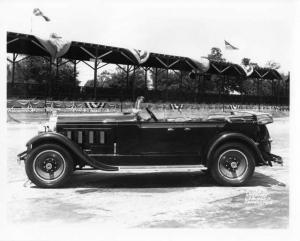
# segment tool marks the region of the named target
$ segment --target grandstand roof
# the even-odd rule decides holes
[[[269,68],[264,68],[256,66],[253,71],[252,74],[247,77],[250,78],[267,79],[273,80],[271,79],[282,79],[281,75],[279,74],[277,70]]]
[[[172,55],[168,55],[156,53],[149,53],[149,56],[145,62],[139,63],[132,52],[129,49],[90,43],[72,41],[69,48],[61,58],[74,60],[89,61],[96,57],[102,60],[100,62],[123,65],[135,65],[145,67],[168,69],[184,71],[196,71],[199,73],[203,73],[225,75],[242,77],[246,77],[246,73],[240,65],[227,62],[210,61],[206,60],[208,63],[206,67],[203,61],[203,63],[187,57]],[[15,53],[36,56],[51,57],[49,52],[40,42],[39,38],[33,35],[13,32],[7,32],[7,53]],[[273,69],[256,67],[253,72],[248,78],[280,79],[282,78],[277,71]]]

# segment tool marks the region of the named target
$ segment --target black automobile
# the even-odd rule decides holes
[[[128,113],[99,113],[77,114],[62,114],[50,117],[49,123],[43,126],[39,134],[27,142],[27,150],[18,155],[18,160],[24,160],[27,176],[33,183],[40,187],[58,187],[64,185],[69,179],[73,171],[83,169],[87,166],[104,171],[120,171],[126,169],[136,170],[145,169],[167,170],[176,167],[180,167],[206,169],[217,183],[222,185],[237,186],[245,184],[253,174],[256,165],[272,165],[272,161],[282,163],[281,158],[270,153],[271,149],[271,140],[266,125],[273,122],[272,116],[264,113],[232,112],[212,115],[205,118],[177,119],[170,119],[158,118],[152,110],[147,107],[140,109],[144,97],[139,97],[132,111]]]

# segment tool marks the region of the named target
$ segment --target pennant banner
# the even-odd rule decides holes
[[[132,49],[128,49],[130,52],[135,58],[138,63],[141,64],[145,63],[149,58],[150,54],[150,52],[142,50]]]
[[[54,59],[56,59],[62,56],[69,50],[71,43],[70,41],[64,40],[61,37],[54,33],[52,33],[49,37],[49,39],[44,39],[43,37],[35,36],[41,44],[47,51],[51,56]]]
[[[242,67],[246,74],[246,76],[250,76],[253,72],[254,70],[253,66],[249,64],[250,65],[246,65],[242,64],[240,66]]]
[[[182,104],[170,104],[170,108],[173,110],[176,110],[181,111],[183,109],[184,105]]]
[[[104,108],[104,107],[106,103],[104,102],[85,102],[85,106],[88,108],[92,109],[97,108]]]
[[[209,60],[205,58],[202,58],[197,60],[195,59],[191,59],[196,66],[197,68],[196,72],[197,71],[199,73],[203,73],[207,71],[208,71],[208,70],[210,66],[210,62]]]
[[[109,103],[107,102],[91,102],[69,101],[49,101],[45,102],[44,100],[7,100],[7,112],[50,112],[54,111],[65,112],[121,112],[121,104],[114,102]],[[190,104],[172,103],[170,104],[151,104],[152,108],[157,111],[163,111],[167,110],[183,112],[186,111],[190,112],[191,111],[207,110],[212,111],[217,110],[219,111],[224,108],[226,110],[255,110],[259,108],[258,105],[252,104],[254,105],[227,104],[223,106],[222,104]],[[260,108],[264,110],[277,111],[289,111],[289,106],[261,105]],[[122,108],[123,112],[129,112],[132,110],[134,103],[129,102],[122,103]],[[148,103],[142,105],[142,108],[150,104]]]

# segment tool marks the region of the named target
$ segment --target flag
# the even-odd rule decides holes
[[[43,14],[43,12],[38,8],[34,8],[33,10],[33,14],[36,16],[40,16],[44,18],[45,20],[45,21],[49,22],[50,20],[50,18],[49,18]]]
[[[238,50],[238,48],[232,45],[228,42],[225,40],[224,39],[225,43],[225,49],[232,50]]]

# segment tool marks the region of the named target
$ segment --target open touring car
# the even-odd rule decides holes
[[[139,97],[131,113],[99,113],[77,114],[61,114],[50,117],[49,123],[45,125],[38,135],[27,142],[27,150],[18,155],[18,160],[25,160],[25,167],[28,178],[39,187],[58,187],[64,185],[69,179],[73,171],[88,166],[105,171],[118,171],[125,167],[134,169],[150,167],[154,167],[158,169],[177,166],[206,168],[218,184],[236,186],[245,184],[253,174],[256,165],[268,165],[272,166],[272,162],[282,162],[281,158],[270,153],[271,149],[271,140],[266,124],[274,122],[270,114],[242,112],[224,113],[220,115],[212,115],[206,118],[183,119],[160,119],[147,106],[143,111],[141,107],[142,97]]]

